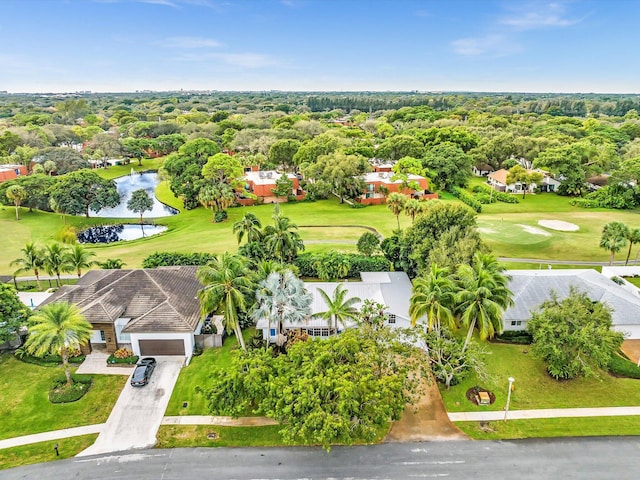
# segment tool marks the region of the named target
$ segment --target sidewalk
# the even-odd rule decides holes
[[[45,441],[56,440],[89,434],[100,433],[105,424],[103,423],[65,429],[46,432],[0,440],[0,449],[15,447]]]
[[[524,419],[557,418],[580,417],[630,416],[640,415],[640,406],[635,406],[631,407],[613,407],[579,408],[546,409],[526,410],[509,410],[507,417],[509,420]],[[505,416],[504,410],[500,411],[468,412],[449,412],[448,415],[450,420],[454,422],[467,421],[481,421],[504,420]]]
[[[255,426],[278,425],[278,422],[272,419],[264,417],[241,417],[237,418],[222,416],[197,416],[167,416],[163,418],[162,425],[206,425],[229,426]]]

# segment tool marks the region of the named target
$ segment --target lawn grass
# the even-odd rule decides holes
[[[175,386],[165,414],[169,416],[186,415],[209,415],[206,400],[202,394],[196,392],[196,387],[206,387],[213,370],[229,368],[231,360],[231,352],[239,348],[235,336],[226,336],[222,348],[212,348],[204,350],[202,355],[193,357],[189,365],[182,369]],[[246,343],[255,333],[255,328],[245,329],[243,335]],[[188,402],[188,407],[182,408],[183,402]]]
[[[557,418],[547,419],[515,420],[483,422],[458,422],[454,424],[470,437],[477,440],[492,440],[532,438],[570,437],[640,435],[640,420],[638,416],[615,416],[610,417]]]
[[[484,347],[489,354],[484,357],[489,378],[481,380],[473,373],[460,384],[452,387],[448,391],[441,386],[441,392],[447,411],[463,411],[503,410],[506,402],[508,385],[508,377],[512,376],[515,380],[510,406],[511,410],[558,408],[598,407],[613,406],[631,406],[640,405],[640,380],[613,377],[604,371],[599,378],[583,378],[566,381],[558,381],[551,378],[546,372],[544,363],[530,354],[530,345],[515,345],[492,343],[484,343]],[[477,385],[495,393],[496,400],[494,404],[480,407],[467,400],[465,394],[468,389]]]
[[[14,447],[0,450],[0,470],[14,467],[60,460],[73,457],[94,443],[98,434],[90,434],[58,440],[41,442],[18,447]],[[57,442],[58,446],[59,456],[55,456],[54,446]]]
[[[208,447],[249,447],[281,446],[290,445],[283,441],[279,432],[281,427],[277,425],[242,427],[231,427],[200,425],[162,425],[157,434],[156,448]],[[213,433],[217,436],[214,440],[207,437]]]
[[[131,174],[132,169],[136,172],[141,172],[149,170],[158,170],[163,165],[165,158],[161,157],[160,158],[150,159],[143,159],[141,166],[136,159],[129,164],[125,165],[110,166],[107,168],[98,168],[94,170],[101,178],[112,179]]]
[[[625,277],[624,279],[630,283],[634,285],[639,288],[640,288],[640,277]]]
[[[127,379],[120,375],[95,375],[91,389],[83,398],[76,402],[65,404],[53,404],[49,402],[48,395],[53,379],[65,374],[61,367],[43,367],[21,362],[9,354],[2,354],[0,358],[0,428],[0,439],[8,438],[60,429],[105,422]]]

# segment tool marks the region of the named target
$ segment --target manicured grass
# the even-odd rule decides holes
[[[203,447],[248,447],[282,446],[287,445],[282,439],[279,433],[279,425],[243,427],[228,427],[201,425],[163,425],[158,430],[156,448]],[[213,433],[217,436],[214,440],[207,437]]]
[[[196,391],[196,387],[207,387],[211,373],[217,369],[224,369],[229,367],[231,360],[231,352],[239,347],[236,340],[235,336],[226,336],[222,348],[213,348],[204,350],[203,354],[192,358],[190,364],[182,369],[168,405],[165,415],[169,416],[184,415],[209,415],[205,397]],[[242,333],[246,343],[255,333],[255,328],[249,328]],[[183,402],[188,402],[188,408],[182,408]]]
[[[123,165],[111,166],[105,169],[101,168],[95,169],[95,172],[99,174],[103,178],[112,179],[131,174],[132,167],[135,172],[140,172],[150,170],[158,170],[164,162],[164,158],[151,159],[143,159],[142,165],[139,165],[137,160],[133,160],[129,165]]]
[[[76,402],[64,404],[53,404],[49,402],[48,395],[53,379],[63,375],[63,369],[58,367],[44,367],[23,363],[9,354],[0,355],[0,429],[0,439],[8,438],[47,431],[105,422],[127,379],[126,377],[118,375],[96,375],[90,390],[83,398]]]
[[[73,457],[94,443],[98,434],[90,434],[54,441],[48,441],[0,450],[0,469],[4,469],[33,464],[61,460]],[[58,446],[59,456],[55,456],[54,446],[57,442]]]
[[[543,362],[537,359],[531,354],[529,345],[514,345],[491,343],[484,343],[484,347],[489,354],[483,357],[489,377],[484,380],[472,374],[460,384],[452,387],[448,391],[441,387],[442,396],[448,411],[468,411],[503,410],[506,402],[508,385],[508,377],[512,376],[515,380],[510,406],[512,410],[555,408],[599,407],[610,406],[629,406],[640,405],[640,380],[613,377],[604,371],[599,378],[583,378],[566,381],[556,381],[548,375]],[[467,390],[476,384],[495,393],[496,400],[493,405],[477,406],[467,400],[465,394]]]
[[[640,277],[625,277],[625,280],[639,288],[640,288]]]
[[[515,439],[524,438],[576,437],[587,436],[607,436],[640,435],[640,418],[636,416],[621,416],[617,417],[595,417],[516,420],[484,422],[481,426],[480,422],[456,422],[455,425],[472,438],[479,440]]]

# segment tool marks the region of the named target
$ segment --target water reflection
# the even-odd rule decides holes
[[[132,240],[155,235],[167,230],[167,226],[143,225],[135,225],[131,224],[125,225],[104,225],[91,227],[78,233],[77,238],[80,243],[110,243],[125,240]]]

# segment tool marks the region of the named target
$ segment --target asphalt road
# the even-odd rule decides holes
[[[255,479],[267,480],[351,480],[443,478],[456,479],[545,479],[636,479],[640,471],[640,437],[601,438],[506,441],[470,441],[400,444],[333,448],[329,454],[318,448],[264,448],[144,450],[124,454],[79,458],[0,471],[0,479],[23,479],[54,480],[75,478],[98,480],[126,479],[153,480],[226,479],[246,480]]]

